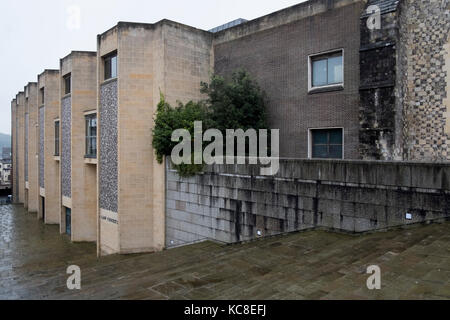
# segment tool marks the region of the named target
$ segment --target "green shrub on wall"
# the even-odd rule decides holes
[[[220,76],[213,75],[209,84],[201,82],[201,92],[208,96],[208,100],[197,102],[189,102],[185,105],[179,102],[175,108],[166,102],[163,93],[158,105],[153,132],[153,146],[159,163],[163,162],[164,156],[170,156],[174,147],[179,143],[172,141],[172,133],[178,129],[187,129],[194,137],[194,121],[203,121],[203,131],[213,128],[220,130],[225,134],[225,129],[241,129],[245,131],[249,129],[267,129],[266,113],[264,93],[260,88],[256,81],[252,79],[246,71],[240,70],[233,73],[229,81]],[[185,177],[194,175],[202,170],[203,165],[183,164],[174,166],[180,175]]]
[[[163,156],[170,156],[172,152],[172,149],[179,143],[171,141],[172,133],[178,129],[187,129],[193,137],[194,131],[194,121],[203,121],[206,125],[210,122],[207,109],[203,103],[195,103],[191,101],[185,105],[179,102],[177,107],[173,108],[166,102],[163,94],[161,94],[161,98],[157,108],[157,113],[155,119],[155,125],[153,131],[153,148],[155,149],[158,163],[163,163]]]

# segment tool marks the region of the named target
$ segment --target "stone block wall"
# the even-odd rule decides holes
[[[166,20],[154,24],[122,23],[98,37],[99,125],[100,130],[99,139],[99,187],[101,250],[105,253],[132,253],[162,250],[164,246],[164,166],[157,162],[151,144],[152,136],[153,118],[162,92],[170,103],[174,104],[178,101],[186,102],[203,98],[200,93],[200,82],[208,80],[211,70],[211,53],[212,35],[207,32]],[[117,51],[118,71],[117,79],[103,80],[103,57]]]
[[[229,243],[313,228],[321,228],[356,233],[378,230],[410,224],[450,218],[450,164],[440,164],[349,161],[283,160],[279,172],[275,177],[260,177],[258,166],[212,166],[206,167],[203,174],[190,178],[181,178],[168,166],[167,171],[166,222],[166,247],[173,247],[207,239]],[[407,219],[407,214],[411,214],[411,220]]]
[[[64,77],[70,74],[71,80],[71,87],[70,94],[61,93],[61,223],[61,232],[66,234],[66,208],[71,208],[71,240],[75,242],[90,241],[97,241],[97,158],[86,157],[86,128],[85,115],[96,115],[97,109],[97,56],[96,52],[74,51],[60,61],[60,76],[61,88],[65,88]]]
[[[38,167],[38,161],[37,157],[38,153],[38,133],[37,129],[38,121],[38,96],[37,83],[31,83],[27,85],[28,91],[29,120],[28,141],[28,180],[29,184],[28,195],[28,211],[34,213],[38,211],[39,203]]]
[[[18,171],[15,169],[18,168],[18,152],[17,154],[18,146],[18,133],[17,124],[18,120],[17,115],[17,100],[13,99],[11,102],[11,153],[12,161],[11,176],[12,198],[12,203],[18,203]]]
[[[17,106],[17,127],[16,125],[17,133],[17,141],[18,145],[17,152],[17,164],[16,168],[17,172],[18,192],[18,203],[25,204],[25,157],[24,153],[25,139],[25,92],[21,92],[16,96]]]
[[[117,79],[104,80],[104,56],[108,55],[118,50],[118,29],[117,26],[97,37],[97,88],[98,92],[97,96],[98,132],[97,144],[98,146],[97,191],[98,203],[97,214],[99,218],[98,224],[99,230],[97,247],[98,253],[109,254],[120,252],[120,242],[118,208],[118,130],[119,85]]]
[[[50,224],[60,224],[60,164],[58,159],[55,159],[55,135],[54,124],[55,120],[60,118],[60,93],[59,70],[46,70],[38,76],[38,89],[44,89],[44,104],[41,104],[40,111],[43,115],[40,115],[41,133],[40,139],[42,148],[39,161],[43,164],[43,170],[39,173],[44,173],[39,179],[43,179],[40,184],[45,186],[40,191],[40,195],[44,198],[45,204],[45,223]],[[38,218],[42,219],[44,216],[41,204],[38,213]]]

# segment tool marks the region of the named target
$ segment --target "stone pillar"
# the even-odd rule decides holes
[[[39,155],[39,169],[40,201],[38,218],[44,218],[45,224],[59,224],[60,222],[60,170],[59,158],[55,157],[55,132],[54,125],[60,114],[60,93],[59,70],[46,70],[38,76],[39,98],[40,105],[39,110],[39,142],[40,146]]]
[[[96,87],[97,57],[96,52],[83,52],[75,51],[60,61],[61,103],[61,150],[61,227],[61,231],[66,234],[66,210],[71,208],[71,241],[97,241],[97,158],[86,154],[86,127],[85,116],[90,115],[96,116]],[[65,87],[65,78],[70,76],[71,92],[66,94]]]

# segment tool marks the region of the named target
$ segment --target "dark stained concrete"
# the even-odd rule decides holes
[[[95,255],[95,244],[71,244],[67,238],[59,235],[59,228],[55,226],[45,226],[32,215],[28,215],[21,206],[0,206],[0,299],[372,299],[450,299],[450,224],[421,225],[393,231],[360,236],[353,236],[316,231],[293,234],[244,244],[226,246],[208,242],[155,254],[105,257],[97,261]],[[69,291],[66,287],[66,267],[74,264],[80,266],[82,271],[82,291]],[[375,264],[382,268],[382,291],[369,291],[366,287],[366,267]]]

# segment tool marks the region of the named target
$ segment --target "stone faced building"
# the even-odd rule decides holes
[[[16,139],[17,146],[16,144],[17,151],[15,165],[16,180],[17,184],[16,197],[15,202],[24,204],[25,202],[25,140],[25,92],[20,92],[16,97],[16,123],[15,125]]]
[[[39,112],[38,116],[39,132],[39,193],[40,197],[39,204],[38,218],[43,219],[46,224],[60,224],[60,172],[60,158],[54,154],[56,147],[59,143],[58,139],[59,131],[55,130],[55,122],[59,121],[60,111],[60,83],[59,70],[46,70],[38,76],[38,98]]]
[[[164,20],[156,24],[121,23],[98,37],[98,99],[99,140],[98,161],[99,237],[99,249],[106,253],[130,253],[159,250],[164,247],[164,166],[157,163],[151,143],[152,135],[153,117],[162,92],[170,102],[195,100],[200,99],[200,82],[208,80],[211,69],[211,45],[212,37],[210,33],[169,21]]]
[[[403,130],[403,151],[404,159],[425,161],[450,161],[450,152],[449,148],[450,138],[450,0],[430,0],[424,1],[402,0],[399,7],[399,30],[400,36],[398,50],[400,58],[400,75],[397,86],[400,104],[403,108],[404,125]]]
[[[26,108],[25,121],[25,189],[25,207],[28,208],[28,211],[34,213],[38,212],[39,204],[38,166],[37,132],[38,110],[38,96],[37,83],[33,82],[28,84],[25,88],[25,104]]]
[[[62,233],[70,233],[73,241],[97,241],[99,253],[132,253],[161,250],[165,247],[203,239],[206,221],[216,221],[215,230],[224,231],[225,225],[234,222],[240,240],[238,222],[247,223],[262,211],[241,202],[252,198],[247,195],[237,202],[219,181],[182,181],[156,161],[151,143],[154,114],[162,92],[170,104],[205,99],[200,93],[200,81],[207,81],[213,72],[228,77],[237,69],[247,69],[266,93],[270,128],[280,129],[280,150],[282,158],[449,161],[450,33],[449,0],[311,0],[251,21],[240,20],[207,32],[167,20],[152,24],[122,22],[97,37],[97,53],[74,52],[61,60],[60,71],[46,71],[39,76],[37,88],[37,124],[39,216],[49,223],[60,223]],[[32,102],[25,100],[34,91],[30,88],[18,94],[12,105],[14,201],[25,203],[31,211],[36,204],[33,194],[33,136],[30,132],[34,119]],[[299,224],[291,210],[307,210],[307,226],[317,226],[321,220],[327,226],[349,224],[347,203],[326,205],[307,192],[305,203],[287,199],[282,208],[289,207],[290,223]],[[369,230],[368,226],[388,215],[397,222],[403,222],[402,212],[395,206],[388,211],[378,205],[375,214],[354,230]],[[248,225],[277,232],[281,230],[282,215],[275,220],[260,218]],[[339,176],[336,162],[303,161],[301,165],[316,164],[320,174],[330,171]],[[388,186],[396,188],[395,179],[408,184],[404,178],[386,177]],[[425,210],[437,211],[450,207],[444,198],[438,207]],[[346,182],[359,184],[357,168]],[[257,199],[263,206],[276,192],[265,189],[272,194]],[[331,208],[335,211],[324,220],[319,215]],[[319,182],[308,190],[319,190],[321,177],[313,177]],[[408,209],[423,212],[423,203]],[[368,27],[379,18],[380,27]],[[254,237],[248,228],[244,237]],[[370,182],[382,185],[382,178]],[[221,240],[219,231],[214,233],[215,239]],[[292,173],[300,170],[291,163]],[[249,214],[232,222],[241,213]],[[230,242],[230,233],[221,239]],[[365,171],[366,162],[357,164]],[[213,197],[231,199],[214,201]],[[208,185],[200,191],[198,185]]]
[[[55,145],[55,155],[60,157],[61,169],[61,209],[60,220],[61,232],[69,235],[73,241],[97,241],[97,170],[96,166],[97,152],[97,89],[96,85],[97,63],[97,52],[86,52],[74,51],[60,61],[60,79],[61,110],[59,120],[55,122],[55,132],[61,131],[60,144]]]
[[[450,63],[449,50],[450,18],[449,2],[444,0],[413,1],[407,0],[402,1],[372,0],[367,5],[378,5],[381,9],[381,30],[370,31],[366,26],[368,14],[363,12],[361,23],[361,41],[360,64],[361,68],[360,91],[361,108],[360,115],[361,122],[360,135],[360,154],[363,159],[438,161],[450,160],[448,149],[449,120],[448,115],[450,86],[448,76],[448,70]]]
[[[450,160],[448,153],[449,68],[449,2],[445,0],[410,1],[390,0],[337,0],[333,1],[311,0],[281,11],[215,33],[214,42],[215,72],[226,76],[238,68],[245,68],[257,79],[263,89],[267,92],[270,127],[280,129],[280,151],[282,157],[307,158],[332,158],[378,160]],[[367,20],[375,13],[380,13],[381,29],[368,29]],[[335,72],[330,84],[330,66],[339,70],[339,78]],[[327,146],[329,150],[342,148],[342,152],[321,152]],[[367,10],[376,5],[379,11]]]
[[[18,121],[17,104],[17,100],[13,99],[11,102],[11,160],[12,164],[11,173],[12,200],[13,203],[19,203],[18,194],[18,189],[19,185],[18,180],[18,171],[15,169],[18,168]]]

